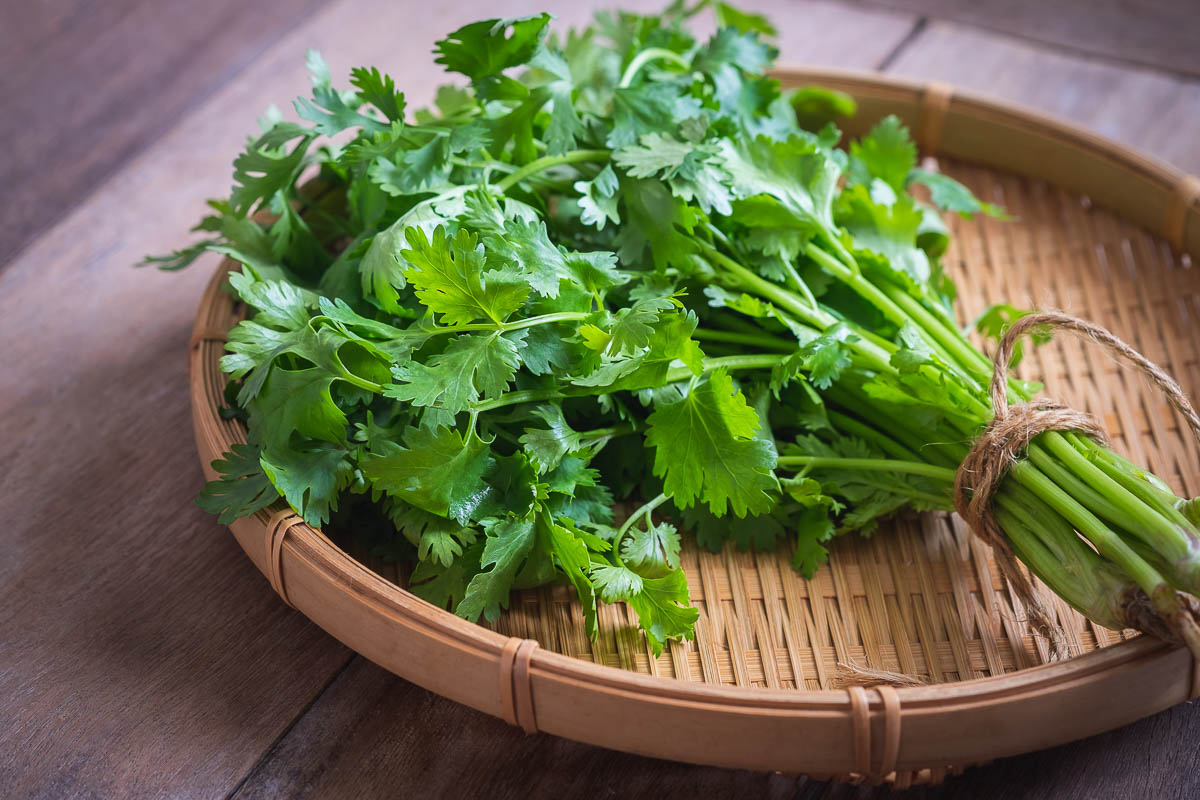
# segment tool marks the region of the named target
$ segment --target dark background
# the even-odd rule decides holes
[[[520,731],[428,693],[361,659],[280,603],[228,534],[189,502],[202,483],[191,434],[184,360],[192,313],[212,261],[177,277],[128,270],[142,254],[178,247],[206,197],[226,192],[231,158],[269,101],[281,105],[305,88],[303,48],[321,47],[337,74],[358,63],[376,63],[395,74],[414,102],[426,101],[438,77],[427,52],[434,39],[466,21],[548,7],[567,22],[583,22],[589,5],[497,0],[439,4],[361,0],[239,0],[0,1],[0,182],[8,194],[0,206],[0,624],[0,797],[104,797],[663,796],[872,797],[888,791],[654,761]],[[774,16],[781,29],[781,63],[833,65],[939,80],[1050,111],[1197,173],[1200,169],[1200,15],[1194,2],[879,0],[875,2],[774,2],[750,3]],[[914,789],[904,797],[1098,798],[1139,796],[1191,798],[1200,794],[1197,749],[1200,715],[1189,703],[1109,734],[1057,749],[974,768],[936,788]]]

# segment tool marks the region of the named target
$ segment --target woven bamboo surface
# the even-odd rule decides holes
[[[626,606],[601,606],[597,639],[589,642],[572,588],[562,586],[514,592],[509,611],[489,627],[505,635],[533,639],[556,652],[616,668],[710,684],[793,689],[836,688],[845,682],[841,664],[902,673],[933,684],[999,675],[1047,662],[1045,642],[1031,634],[1020,603],[996,570],[989,551],[953,514],[906,515],[883,524],[872,537],[844,536],[834,546],[830,561],[810,582],[794,573],[787,548],[773,553],[707,552],[688,540],[681,557],[693,601],[701,613],[693,642],[672,642],[655,660]],[[954,239],[943,261],[959,287],[958,310],[965,323],[993,302],[1006,301],[1020,307],[1059,308],[1109,327],[1175,376],[1189,395],[1198,396],[1200,373],[1195,344],[1200,274],[1165,244],[1139,228],[1091,206],[1087,199],[1041,183],[943,158],[936,166],[1010,212],[1012,221],[948,219]],[[1060,337],[1046,346],[1030,349],[1018,373],[1045,382],[1047,393],[1104,421],[1118,451],[1143,464],[1190,496],[1200,491],[1200,462],[1195,441],[1183,435],[1175,412],[1140,377],[1071,337]],[[1039,584],[1065,632],[1073,656],[1137,635],[1095,626]],[[403,586],[406,572],[394,566],[370,562],[372,568]]]
[[[901,735],[900,711],[887,722],[860,708],[851,690],[849,719],[826,691],[843,685],[844,665],[903,673],[928,686],[1000,676],[1046,663],[1046,643],[1031,634],[1021,604],[996,570],[987,548],[953,515],[902,516],[883,525],[872,537],[846,536],[835,542],[829,563],[809,582],[793,572],[787,548],[775,553],[705,552],[688,542],[681,558],[700,617],[694,642],[673,642],[654,659],[625,606],[602,606],[597,640],[589,641],[571,588],[559,586],[513,593],[509,611],[488,627],[505,637],[536,640],[543,648],[582,662],[715,687],[775,689],[797,699],[796,722],[828,727],[830,742],[809,744],[813,757],[798,753],[792,764],[874,764],[877,754],[853,719]],[[982,197],[1006,207],[1012,221],[948,219],[953,243],[943,262],[959,286],[958,312],[964,322],[997,300],[1028,308],[1058,308],[1104,325],[1176,376],[1188,395],[1200,396],[1196,317],[1200,312],[1200,274],[1185,256],[1129,219],[1166,209],[1161,228],[1176,242],[1192,241],[1199,226],[1187,224],[1191,200],[1184,180],[1172,196],[1136,183],[1160,180],[1161,167],[1124,154],[1130,190],[1121,217],[1094,207],[1089,198],[1009,171],[947,157],[927,164],[960,179]],[[1034,681],[1026,691],[1014,678],[945,695],[946,729],[932,716],[926,756],[913,756],[922,705],[939,702],[926,689],[907,695],[896,785],[940,780],[948,766],[1059,742],[1059,733],[1027,729],[1020,693],[1049,691],[1077,679],[1073,702],[1087,702],[1092,719],[1071,724],[1076,736],[1094,733],[1176,702],[1187,680],[1172,657],[1129,642],[1126,655]],[[1172,408],[1138,376],[1069,336],[1028,350],[1019,374],[1046,383],[1047,393],[1104,421],[1117,450],[1152,469],[1186,496],[1200,492],[1200,457]],[[447,665],[445,674],[367,635],[382,594],[309,534],[292,550],[273,534],[266,523],[267,549],[261,547],[265,518],[233,525],[239,540],[284,596],[280,569],[301,570],[291,579],[311,594],[296,605],[327,628],[385,665],[430,687],[497,714],[491,693],[468,697],[457,673],[495,662],[490,643],[470,642],[472,660]],[[210,291],[195,328],[197,433],[202,455],[245,437],[239,424],[216,417],[223,383],[215,365],[233,309]],[[716,748],[700,742],[653,752],[631,731],[608,737],[609,724],[576,731],[572,715],[552,703],[538,706],[539,723],[586,741],[709,763],[773,768],[779,756],[729,755],[730,742]],[[874,111],[898,106],[930,151],[936,149],[950,95],[897,83],[830,76],[869,89]],[[1072,171],[1069,180],[1107,194],[1116,190],[1096,178],[1113,164],[1086,152],[1086,133],[1058,131],[1039,120],[1025,133],[1030,147],[1015,150],[1014,171],[1037,172],[1038,137],[1056,135],[1070,142],[1057,148],[1098,171]],[[432,615],[401,592],[387,597],[404,625],[395,634],[424,636],[432,652],[472,635],[458,628],[448,614]],[[1073,657],[1137,636],[1094,626],[1038,585],[1066,634]],[[1013,727],[1004,745],[963,741],[956,704],[976,695]],[[616,702],[603,712],[617,714],[629,691],[673,709],[672,680],[659,685],[594,686],[594,693]],[[1096,692],[1120,671],[1146,679],[1107,714],[1095,710]],[[337,536],[349,554],[393,585],[406,586],[406,567],[379,563]],[[948,117],[947,144],[992,109],[966,98],[964,117]],[[758,699],[721,696],[732,721],[743,707],[780,708],[781,696],[763,692]],[[580,690],[564,667],[534,660],[556,684],[540,691]],[[352,605],[359,617],[349,619],[315,603],[318,595]],[[1025,129],[1029,118],[1007,109],[1001,122]],[[998,151],[978,139],[971,147],[983,160]],[[928,108],[938,108],[938,126],[922,124]],[[804,703],[831,703],[829,713]],[[340,589],[317,577],[336,577]]]

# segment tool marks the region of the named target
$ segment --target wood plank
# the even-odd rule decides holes
[[[21,203],[8,202],[0,219],[0,265],[84,198],[126,161],[177,123],[180,116],[227,82],[276,39],[329,0],[270,0],[248,3],[237,0],[209,0],[201,4],[179,0],[110,0],[100,3],[73,0],[7,4],[4,25],[0,26],[0,98],[4,98],[5,112],[0,118],[0,141],[5,142],[6,156],[0,163],[0,186],[21,187]]]
[[[429,6],[416,16],[405,6],[380,0],[344,0],[314,16],[295,15],[303,23],[237,72],[220,76],[225,85],[28,246],[0,276],[0,487],[1,607],[0,699],[0,797],[220,796],[231,790],[347,662],[346,649],[280,604],[225,531],[191,504],[201,482],[188,420],[185,366],[191,316],[214,259],[178,276],[129,269],[142,255],[180,245],[207,198],[227,192],[231,161],[262,110],[307,90],[302,54],[309,45],[323,49],[337,75],[360,63],[377,63],[397,71],[414,101],[425,102],[443,76],[426,53],[434,39],[472,18],[536,11],[541,2],[472,2]],[[542,737],[524,740],[498,724],[387,677],[405,692],[397,726],[415,709],[425,725],[490,745],[495,762],[553,764],[553,756],[571,747],[594,781],[606,780],[609,753]],[[852,55],[854,65],[868,67],[906,34],[910,21],[897,15],[855,12],[820,3],[812,13],[846,18],[843,44],[799,34],[794,55],[822,58],[848,52],[854,26],[870,27],[876,44]],[[121,79],[133,95],[98,91],[106,101],[138,119],[178,119],[180,109],[145,87],[182,67],[131,58]],[[23,209],[50,202],[55,216],[82,192],[64,179],[46,192],[12,177],[5,209]],[[172,8],[128,23],[134,40],[191,25]],[[465,769],[462,763],[441,763],[438,748],[414,741],[414,760],[425,760],[444,783]],[[46,98],[59,99],[53,88],[74,78],[70,70],[99,68],[66,58],[48,67]],[[349,774],[379,770],[366,748],[346,748],[341,762]],[[104,16],[92,18],[94,33],[117,60],[134,45],[105,30]],[[72,5],[48,6],[45,29],[71,24]],[[311,739],[337,742],[347,731],[302,726]],[[563,7],[564,23],[584,22],[590,5]],[[648,786],[661,766],[632,759]],[[278,755],[269,768],[284,772],[301,768]],[[87,139],[87,126],[71,124],[67,133]],[[548,765],[547,780],[566,781]],[[748,785],[763,787],[762,776],[750,776]],[[360,693],[350,683],[340,699]]]
[[[947,81],[959,87],[1049,112],[1165,159],[1192,173],[1200,172],[1200,86],[1200,81],[1174,77],[1144,69],[1123,67],[1060,53],[1051,49],[944,22],[932,22],[895,58],[887,72],[909,77]]]
[[[331,686],[232,796],[238,800],[253,800],[304,795],[323,798],[462,797],[515,798],[614,797],[749,797],[790,798],[795,794],[795,780],[783,776],[696,766],[613,752],[546,735],[529,736],[499,720],[425,692],[359,657]]]
[[[962,23],[1051,45],[1085,55],[1099,56],[1200,78],[1200,27],[1197,23],[1197,6],[1190,0],[1142,0],[1132,3],[1121,0],[995,0],[991,2],[964,3],[960,0],[864,0],[867,6],[891,9],[940,20]]]

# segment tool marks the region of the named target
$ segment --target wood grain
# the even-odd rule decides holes
[[[1123,67],[1059,52],[1049,48],[994,35],[950,23],[932,21],[890,65],[888,73],[923,79],[937,79],[1054,114],[1165,159],[1193,174],[1200,171],[1200,81],[1170,76],[1147,69]]]
[[[5,158],[0,161],[0,185],[22,187],[21,203],[7,203],[0,217],[0,264],[4,263],[38,233],[52,225],[123,164],[178,122],[179,116],[221,87],[288,30],[329,0],[270,0],[247,3],[236,0],[209,0],[200,4],[179,0],[109,0],[99,3],[71,0],[3,3],[4,22],[0,27],[0,93],[5,109],[0,118],[0,140],[5,146]]]
[[[546,735],[529,736],[501,721],[423,691],[362,659],[358,659],[333,682],[302,720],[273,749],[233,795],[238,800],[268,800],[275,797],[376,798],[417,796],[515,798],[538,797],[744,797],[791,798],[796,782],[784,776],[699,767],[611,752]]]
[[[1191,0],[1143,0],[1133,3],[1122,0],[995,0],[989,2],[963,2],[959,0],[864,0],[869,7],[887,8],[931,18],[963,23],[1053,46],[1082,55],[1099,56],[1200,78],[1200,28],[1197,24],[1197,7]]]

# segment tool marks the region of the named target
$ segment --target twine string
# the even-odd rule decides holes
[[[1200,440],[1200,418],[1176,381],[1159,367],[1103,327],[1061,312],[1047,311],[1027,315],[1014,322],[1003,336],[994,360],[990,391],[994,417],[974,444],[956,473],[954,488],[954,507],[972,529],[992,547],[999,567],[1027,609],[1029,621],[1051,643],[1053,659],[1067,654],[1065,636],[1021,569],[1007,538],[992,512],[992,500],[1008,472],[1036,436],[1050,430],[1075,430],[1107,445],[1107,436],[1096,420],[1087,414],[1048,400],[1010,405],[1007,396],[1007,375],[1016,345],[1022,335],[1037,327],[1045,327],[1072,332],[1101,346],[1118,359],[1131,364],[1149,378],[1187,422],[1195,436]]]

